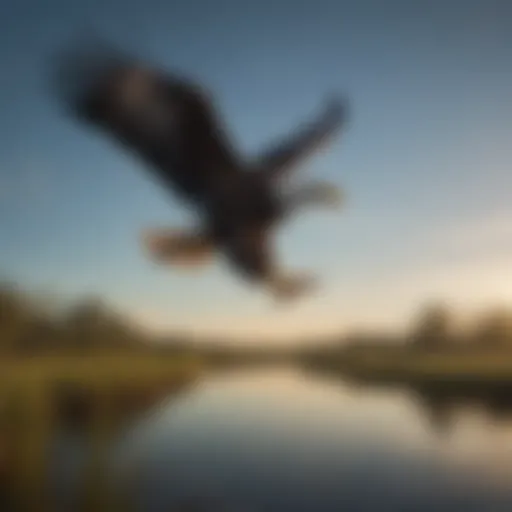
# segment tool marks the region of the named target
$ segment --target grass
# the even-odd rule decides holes
[[[512,354],[505,351],[491,351],[471,352],[440,350],[433,351],[393,348],[378,350],[355,350],[349,353],[342,353],[329,357],[322,357],[310,362],[317,368],[338,372],[365,380],[380,381],[436,383],[434,382],[466,382],[475,384],[498,383],[512,385]]]
[[[84,509],[98,511],[127,510],[126,506],[118,505],[106,485],[105,460],[109,440],[120,424],[153,406],[160,400],[194,381],[205,369],[205,363],[197,357],[143,353],[104,353],[27,357],[0,360],[0,483],[12,490],[19,510],[51,510],[45,478],[48,459],[46,451],[57,429],[64,425],[81,429],[90,441],[90,458],[84,485]],[[472,388],[494,395],[496,389],[512,388],[512,353],[497,351],[414,350],[401,347],[379,349],[360,348],[307,358],[305,362],[322,372],[330,372],[365,382],[427,388],[429,395],[434,389],[444,397]],[[9,509],[0,505],[1,511]]]
[[[175,374],[184,372],[197,371],[199,367],[198,359],[190,356],[172,356],[129,354],[90,354],[92,355],[64,356],[41,356],[19,359],[7,359],[0,362],[0,382],[10,382],[55,381],[62,380],[71,383],[80,384],[109,383],[126,382],[127,378],[138,381],[144,381],[161,378],[171,372]]]
[[[90,462],[84,487],[87,491],[86,508],[90,510],[114,510],[105,486],[104,461],[109,438],[120,424],[192,381],[200,374],[202,367],[199,361],[191,357],[144,355],[103,354],[95,355],[38,357],[0,361],[0,449],[5,455],[0,462],[0,473],[4,486],[12,491],[11,495],[16,501],[16,510],[50,510],[45,482],[48,459],[47,451],[57,428],[65,424],[81,429],[90,441]]]

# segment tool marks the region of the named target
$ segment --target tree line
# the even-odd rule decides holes
[[[149,350],[169,353],[191,351],[203,353],[222,358],[239,351],[225,346],[220,342],[212,343],[199,343],[183,334],[166,336],[165,340],[159,340],[141,328],[131,323],[129,317],[116,311],[99,297],[88,297],[57,308],[48,307],[45,298],[41,299],[13,285],[4,283],[0,287],[0,352],[13,354],[69,350],[76,351],[107,350]],[[491,308],[473,317],[462,327],[449,307],[441,302],[424,306],[404,336],[391,338],[395,341],[404,341],[410,347],[427,350],[449,349],[512,348],[512,309],[502,308]],[[329,346],[370,346],[375,339],[375,346],[382,346],[382,341],[389,341],[390,336],[377,332],[372,335],[370,341],[363,336],[341,336]],[[244,350],[238,355],[258,358],[270,356],[274,351],[256,347],[253,355]],[[275,347],[275,355],[281,357],[294,355]],[[320,349],[320,339],[311,341],[310,345],[315,351]],[[383,345],[391,346],[390,342]]]
[[[465,322],[457,321],[454,314],[446,304],[439,303],[426,306],[418,317],[408,336],[410,343],[415,347],[427,349],[485,349],[512,349],[512,309],[501,307],[489,308],[471,316]]]
[[[4,354],[25,353],[58,350],[125,349],[139,349],[147,345],[151,340],[150,336],[130,323],[127,318],[115,311],[99,298],[89,297],[57,309],[48,307],[44,300],[22,290],[15,285],[3,283],[0,287],[0,351]]]

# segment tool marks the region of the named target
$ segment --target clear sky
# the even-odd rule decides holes
[[[463,307],[512,299],[512,3],[508,0],[429,1],[337,0],[88,0],[6,0],[0,24],[0,270],[2,275],[33,287],[71,296],[99,293],[153,329],[193,328],[199,332],[231,333],[236,335],[282,337],[337,330],[355,325],[402,326],[422,301],[441,297]],[[46,90],[48,57],[78,33],[92,27],[115,43],[168,68],[181,70],[209,85],[242,152],[254,152],[317,112],[325,96],[338,91],[351,99],[352,121],[345,135],[301,171],[303,175],[331,180],[344,187],[349,198],[345,209],[337,213],[315,212],[296,218],[282,229],[276,241],[279,257],[286,267],[317,270],[324,284],[320,293],[289,308],[275,308],[266,295],[237,281],[220,261],[195,276],[157,267],[145,258],[138,242],[141,229],[153,226],[178,226],[188,218],[179,204],[149,178],[143,167],[108,140],[92,134],[62,116]]]

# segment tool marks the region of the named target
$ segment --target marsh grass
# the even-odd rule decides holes
[[[38,357],[27,359],[13,359],[0,362],[0,403],[1,407],[0,426],[0,469],[5,496],[13,510],[43,511],[52,509],[48,483],[49,448],[56,431],[64,422],[80,429],[87,436],[90,448],[83,486],[83,510],[105,511],[126,510],[109,489],[106,463],[109,441],[116,428],[129,418],[194,380],[200,374],[201,366],[197,360],[190,357],[176,357],[120,355],[111,354],[76,357]],[[8,503],[2,510],[9,510]]]
[[[393,350],[388,354],[382,352],[373,354],[367,353],[343,356],[322,362],[332,369],[337,368],[342,372],[364,378],[378,380],[414,381],[464,381],[483,384],[487,382],[506,383],[512,384],[512,354],[500,352],[454,353],[447,351],[430,352],[426,351],[398,350]]]

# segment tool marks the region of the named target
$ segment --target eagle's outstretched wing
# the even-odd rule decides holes
[[[347,105],[341,101],[333,100],[327,104],[321,116],[305,126],[301,127],[286,138],[274,144],[257,156],[254,166],[257,172],[269,179],[274,179],[284,176],[328,141],[340,130],[346,121],[347,115]]]
[[[236,155],[221,125],[210,98],[199,86],[180,78],[170,76],[127,57],[112,53],[112,56],[75,52],[59,63],[59,99],[65,103],[74,116],[106,131],[149,163],[166,185],[175,189],[189,200],[202,201],[211,189],[224,180],[228,181],[239,172],[240,166]]]

